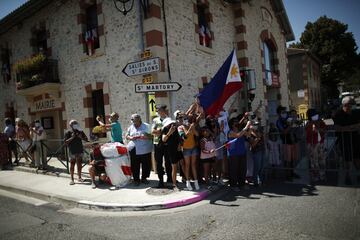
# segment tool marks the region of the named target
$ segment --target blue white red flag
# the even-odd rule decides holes
[[[202,91],[198,96],[200,104],[208,115],[217,115],[220,111],[226,102],[228,98],[243,87],[243,83],[240,76],[240,70],[238,64],[236,54],[234,49],[224,63],[215,75],[210,82]]]

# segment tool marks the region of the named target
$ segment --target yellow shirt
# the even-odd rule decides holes
[[[184,138],[183,147],[185,149],[191,149],[195,147],[196,145],[195,136],[194,131],[190,131],[192,132],[189,132],[186,138],[185,140]]]

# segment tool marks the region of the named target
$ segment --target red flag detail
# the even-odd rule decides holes
[[[132,175],[131,168],[132,167],[126,166],[121,166],[122,172],[123,170],[124,175],[131,176]]]
[[[122,155],[126,154],[127,152],[127,148],[125,147],[120,146],[116,146],[116,148],[119,154]]]

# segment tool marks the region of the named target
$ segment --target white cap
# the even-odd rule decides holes
[[[351,98],[347,96],[343,98],[342,101],[342,105],[349,104],[351,100]]]
[[[175,121],[170,118],[165,118],[162,123],[163,123],[163,127],[161,128],[164,128],[168,126],[173,123],[176,123],[176,121]]]
[[[136,114],[132,114],[131,117],[131,119],[140,118],[141,118],[140,115],[135,113]]]
[[[174,113],[175,120],[177,118],[178,114],[182,113],[181,112],[180,110],[176,110]]]
[[[69,121],[69,124],[70,126],[78,122],[76,121],[78,120],[73,119]]]

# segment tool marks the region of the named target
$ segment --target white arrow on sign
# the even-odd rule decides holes
[[[135,92],[138,93],[156,92],[167,91],[177,91],[182,88],[181,84],[180,84],[176,82],[160,82],[162,83],[144,84],[135,84]]]
[[[160,71],[160,58],[158,57],[154,57],[156,58],[152,58],[139,61],[135,62],[128,63],[124,68],[122,71],[124,74],[130,77],[131,76],[142,75],[154,72],[156,72]]]

